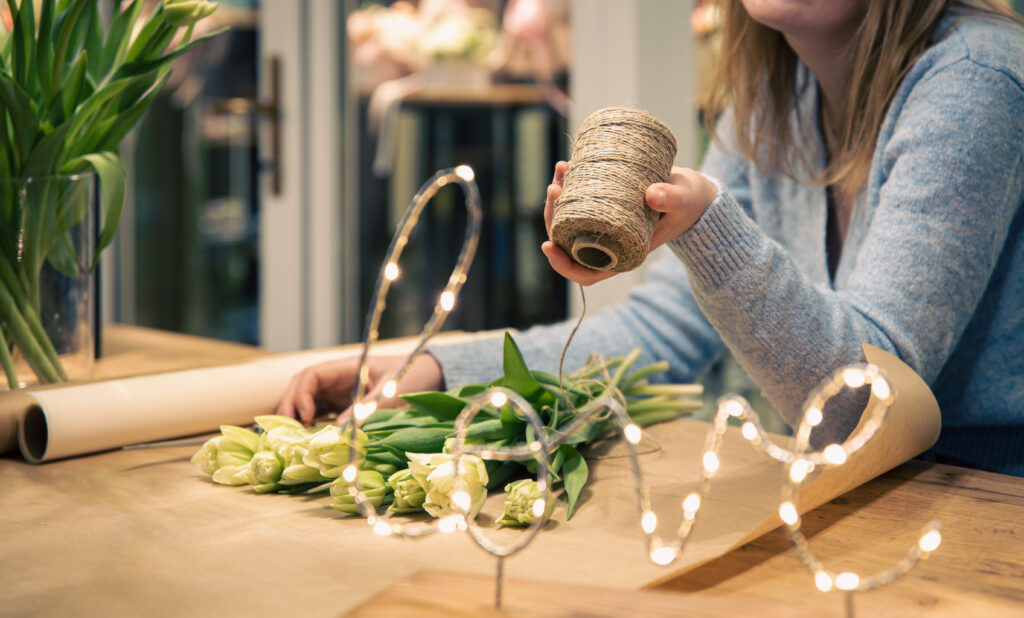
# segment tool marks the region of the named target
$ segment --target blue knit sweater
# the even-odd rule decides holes
[[[726,345],[789,423],[797,423],[808,391],[838,366],[863,360],[861,342],[868,342],[901,358],[931,385],[943,413],[942,437],[929,456],[941,461],[1024,476],[1024,120],[1024,31],[1008,21],[976,16],[946,17],[936,43],[917,61],[899,87],[881,127],[867,186],[857,199],[834,280],[829,276],[826,248],[827,195],[824,186],[808,181],[824,168],[825,152],[819,124],[817,85],[809,71],[802,69],[794,122],[811,168],[799,178],[764,174],[736,154],[728,117],[721,124],[723,145],[712,144],[701,170],[718,184],[718,196],[695,226],[668,243],[672,250],[651,267],[647,282],[633,290],[628,302],[585,319],[566,359],[566,370],[582,365],[591,349],[611,357],[642,347],[642,362],[669,360],[671,382],[696,381]],[[501,375],[500,337],[454,346],[432,345],[449,387]],[[554,371],[571,325],[538,326],[515,336],[530,367]],[[842,439],[857,422],[856,412],[834,414],[823,428],[827,439]]]

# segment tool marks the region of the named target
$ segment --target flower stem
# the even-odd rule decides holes
[[[61,380],[66,381],[68,377],[64,370],[58,354],[44,328],[38,315],[19,285],[18,278],[10,264],[4,259],[0,257],[0,282],[5,283],[16,304],[34,336],[48,359],[55,369]]]

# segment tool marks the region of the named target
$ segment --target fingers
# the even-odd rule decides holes
[[[545,227],[549,237],[551,232],[551,223],[555,201],[557,200],[561,193],[564,182],[564,178],[568,168],[568,163],[564,161],[560,161],[556,164],[552,183],[547,187],[547,191],[544,214]]]
[[[717,188],[702,175],[693,170],[685,168],[674,168],[669,182],[651,184],[645,194],[648,207],[663,214],[654,231],[651,243],[651,251],[687,230],[698,221],[717,195]]]
[[[581,285],[588,286],[614,276],[616,273],[609,271],[598,271],[587,268],[574,261],[551,241],[547,241],[542,244],[542,250],[554,270],[564,277]]]
[[[351,389],[355,381],[357,366],[357,358],[345,358],[308,367],[293,377],[276,409],[277,414],[297,419],[307,425],[312,423],[319,409],[341,409],[350,403]]]

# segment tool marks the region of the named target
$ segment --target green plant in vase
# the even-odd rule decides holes
[[[58,382],[68,379],[47,320],[53,313],[42,305],[47,272],[77,279],[95,268],[100,253],[114,238],[124,201],[125,169],[117,147],[142,116],[168,79],[174,60],[217,32],[193,39],[195,24],[212,14],[218,4],[201,0],[123,0],[0,0],[0,59],[0,365],[9,388],[20,386],[16,356],[20,356],[40,382]],[[102,212],[98,238],[90,227],[95,179],[100,189]],[[76,238],[82,236],[89,249],[85,260],[76,251]]]

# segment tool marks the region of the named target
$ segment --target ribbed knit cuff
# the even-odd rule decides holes
[[[719,189],[716,198],[697,222],[688,230],[669,242],[670,247],[687,268],[692,282],[705,288],[714,289],[749,262],[754,256],[761,239],[761,233],[755,223],[750,219],[723,185],[715,178],[705,175]]]

